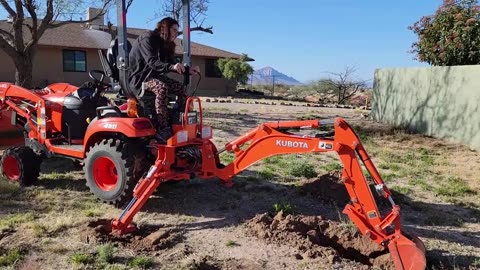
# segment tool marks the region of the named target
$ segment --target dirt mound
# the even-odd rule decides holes
[[[385,269],[393,268],[393,263],[389,258],[389,253],[377,244],[345,224],[327,220],[323,220],[321,216],[302,216],[284,215],[281,210],[275,217],[265,214],[258,215],[246,223],[250,233],[268,241],[294,246],[299,252],[295,255],[297,259],[320,258],[325,258],[327,263],[331,264],[348,261],[357,267],[363,269],[367,269],[373,266]]]
[[[88,243],[111,243],[115,245],[125,247],[137,251],[154,251],[173,247],[175,245],[183,240],[183,232],[174,228],[165,228],[158,226],[144,226],[131,233],[122,235],[116,235],[111,233],[111,227],[110,220],[101,219],[99,220],[95,220],[88,223],[81,229],[81,240]]]
[[[301,188],[302,193],[310,194],[319,199],[328,200],[335,202],[340,205],[344,205],[350,201],[350,198],[344,185],[341,181],[342,170],[334,171],[328,173],[321,176],[317,179],[311,182],[305,183]]]

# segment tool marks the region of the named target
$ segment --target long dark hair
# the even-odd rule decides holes
[[[173,56],[175,53],[175,49],[176,45],[175,42],[169,42],[170,38],[170,30],[171,26],[175,25],[179,25],[178,21],[170,17],[166,17],[157,23],[155,30],[160,36],[163,39],[164,43],[164,49],[163,47],[164,52],[168,54],[169,56]]]

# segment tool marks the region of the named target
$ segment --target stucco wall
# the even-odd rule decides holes
[[[453,67],[431,67],[409,68],[377,69],[375,73],[374,84],[374,102],[372,108],[372,115],[375,120],[410,128],[427,135],[442,138],[449,138],[455,141],[468,145],[472,148],[480,150],[480,66],[455,66]]]
[[[37,52],[34,62],[33,73],[33,80],[34,86],[43,87],[48,84],[59,82],[67,82],[76,85],[80,85],[90,79],[87,72],[63,72],[63,57],[62,48],[46,47],[40,47]],[[235,83],[223,78],[211,78],[205,77],[205,58],[193,56],[192,59],[192,64],[200,67],[202,74],[202,79],[195,95],[208,96],[225,96],[233,93],[235,89]],[[0,81],[9,82],[14,82],[15,71],[15,67],[12,60],[8,57],[4,51],[0,49]],[[86,49],[87,53],[87,71],[94,69],[103,70],[99,58],[97,49]],[[193,91],[199,77],[194,76],[192,79],[192,89]],[[171,76],[182,81],[182,77],[173,75]]]

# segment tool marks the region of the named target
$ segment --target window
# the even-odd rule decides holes
[[[205,75],[206,77],[217,78],[221,78],[222,76],[222,74],[219,68],[218,68],[216,59],[206,59],[205,62]]]
[[[86,72],[86,52],[84,51],[70,50],[63,50],[63,70],[66,72]]]

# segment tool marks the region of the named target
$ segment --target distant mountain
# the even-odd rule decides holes
[[[249,76],[248,84],[259,85],[271,85],[274,81],[276,85],[277,84],[294,85],[299,85],[303,83],[278,71],[271,67],[268,66],[263,68],[256,70],[253,74]]]

